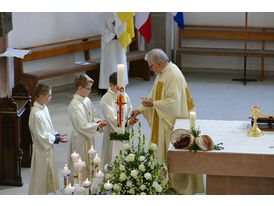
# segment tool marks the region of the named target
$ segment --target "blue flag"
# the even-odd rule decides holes
[[[180,29],[184,29],[184,21],[183,12],[175,12],[177,13],[173,14],[174,17],[173,18],[174,20],[177,24]]]

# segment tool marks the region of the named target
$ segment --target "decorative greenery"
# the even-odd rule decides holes
[[[220,150],[224,149],[223,144],[224,143],[219,143],[216,145],[214,145],[214,150]]]
[[[168,187],[168,183],[167,168],[164,163],[159,163],[157,158],[155,154],[157,149],[157,144],[151,144],[149,148],[146,148],[146,144],[145,137],[141,132],[141,124],[139,124],[137,135],[135,135],[133,128],[130,135],[129,143],[124,145],[123,149],[115,158],[113,162],[109,165],[105,165],[105,178],[104,182],[108,181],[114,185],[110,192],[115,195],[140,195],[144,194],[151,195],[161,194],[166,191]],[[105,191],[104,186],[101,191]]]
[[[114,133],[110,133],[110,140],[118,140],[122,141],[125,140],[129,140],[130,133],[128,132],[123,133],[125,134],[119,134],[116,132],[112,132]]]
[[[193,151],[196,153],[198,150],[202,150],[195,144],[195,141],[194,143],[190,145],[189,150],[190,152]]]
[[[195,154],[198,150],[202,150],[196,145],[195,140],[194,142],[191,146],[190,144],[189,151],[191,152],[192,150]],[[201,134],[201,131],[198,126],[198,129],[191,129],[191,131],[192,135],[196,138],[197,137]],[[216,150],[220,150],[224,149],[223,144],[224,143],[218,143],[216,146],[215,144],[213,149]]]
[[[198,129],[191,129],[191,132],[194,137],[198,137],[200,135],[201,131],[198,126]]]

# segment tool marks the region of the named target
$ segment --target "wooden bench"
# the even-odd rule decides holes
[[[178,66],[182,67],[180,59],[182,55],[195,55],[218,56],[240,56],[244,57],[244,68],[243,81],[245,85],[247,80],[246,77],[246,57],[257,57],[261,58],[261,81],[263,81],[264,75],[264,58],[274,58],[274,50],[265,50],[265,41],[274,41],[274,28],[260,27],[254,27],[222,26],[195,25],[186,25],[184,30],[179,29],[178,34],[178,48],[176,52],[176,62]],[[228,40],[239,40],[244,41],[244,48],[218,48],[184,47],[182,44],[182,39],[205,39]],[[248,41],[262,41],[261,46],[262,45],[260,49],[251,49],[247,48]]]
[[[14,81],[17,82],[21,80],[27,84],[30,90],[30,94],[33,102],[35,100],[34,89],[39,80],[49,79],[52,78],[85,71],[89,71],[97,69],[99,70],[100,64],[100,59],[95,59],[91,60],[90,55],[90,50],[102,47],[101,46],[101,35],[97,34],[96,35],[88,36],[56,42],[29,47],[22,49],[30,49],[31,53],[27,55],[23,59],[17,58],[14,59]],[[24,71],[24,63],[34,61],[56,57],[70,54],[79,52],[84,52],[84,61],[88,61],[91,63],[87,65],[78,65],[73,62],[62,68],[58,68],[49,70],[40,70],[29,72]],[[95,79],[95,83],[99,80]]]

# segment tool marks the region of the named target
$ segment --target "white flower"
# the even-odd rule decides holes
[[[112,178],[113,176],[114,175],[107,173],[109,174],[106,174],[105,178],[108,180]]]
[[[132,177],[137,178],[138,174],[138,171],[134,170],[132,170],[130,174]]]
[[[133,188],[132,187],[129,191],[129,193],[133,195],[134,193],[135,195],[135,192]]]
[[[145,167],[143,163],[139,165],[139,170],[143,171],[144,172],[145,171]]]
[[[146,195],[146,193],[145,192],[141,192],[140,195]]]
[[[131,153],[132,154],[130,154],[126,157],[126,161],[129,162],[133,162],[135,158],[135,155]]]
[[[153,182],[153,184],[152,184],[154,188],[155,188],[157,192],[162,192],[162,188],[157,182]]]
[[[144,176],[146,179],[147,180],[151,178],[151,174],[149,173],[145,173]]]
[[[114,184],[113,189],[116,191],[120,191],[121,189],[120,185],[118,184]]]
[[[140,187],[141,191],[145,190],[146,188],[146,186],[142,184]]]
[[[129,188],[130,187],[132,186],[132,181],[127,181],[126,184]]]
[[[155,167],[154,163],[153,162],[150,166],[150,167],[152,171]]]
[[[154,151],[158,150],[157,149],[157,145],[153,143],[152,143],[149,148],[150,149]]]
[[[141,162],[145,160],[145,157],[144,156],[140,156],[139,158],[139,162],[140,160]]]
[[[108,171],[107,166],[108,168],[108,164],[107,163],[104,167],[104,172],[107,172]]]
[[[123,149],[126,150],[128,150],[130,148],[129,143],[128,145],[127,143],[123,145]]]
[[[157,149],[157,145],[154,143],[153,142],[150,146],[150,149],[154,151],[158,150]]]
[[[120,164],[119,168],[121,171],[125,171],[125,168],[123,164]]]
[[[126,174],[124,172],[120,174],[119,180],[122,182],[126,180],[127,178]]]

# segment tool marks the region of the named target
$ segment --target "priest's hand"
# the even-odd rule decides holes
[[[141,112],[137,109],[138,110],[133,110],[130,115],[132,118],[136,118],[136,116],[138,116]]]
[[[129,124],[132,125],[138,122],[139,119],[132,117],[129,119]]]
[[[103,127],[107,126],[107,120],[101,120],[103,121],[99,121],[99,127],[103,128]]]
[[[145,107],[152,107],[153,105],[153,100],[151,99],[146,99],[142,100],[142,105]]]
[[[62,143],[66,143],[68,141],[65,137],[68,135],[66,134],[60,134],[60,142]]]

